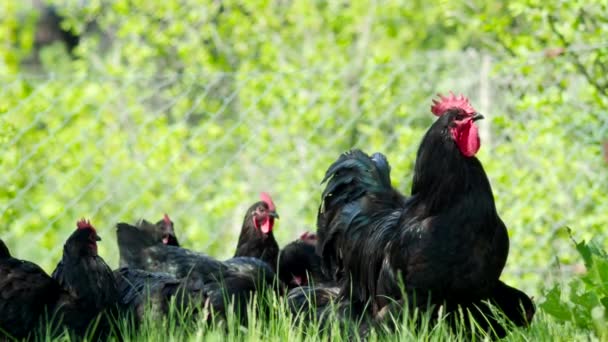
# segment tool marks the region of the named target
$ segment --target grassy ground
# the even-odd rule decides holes
[[[164,318],[147,317],[138,329],[134,328],[132,321],[126,318],[119,321],[121,334],[125,341],[249,341],[310,341],[329,340],[333,342],[358,340],[348,333],[348,327],[341,327],[336,319],[330,319],[326,329],[320,329],[318,323],[299,320],[296,324],[281,300],[273,300],[273,310],[266,319],[252,317],[246,327],[238,325],[234,316],[229,316],[227,321],[215,322],[210,324],[195,319],[189,314],[172,314]],[[514,328],[503,341],[600,341],[591,332],[578,329],[571,325],[557,322],[539,309],[530,328]],[[454,331],[444,322],[424,326],[418,329],[414,328],[415,323],[410,319],[399,324],[396,332],[390,334],[379,330],[372,330],[367,339],[369,341],[475,341],[490,340],[487,336],[475,336],[471,338],[462,331]],[[42,330],[38,332],[36,340],[47,341],[68,341],[72,340],[67,333],[52,338],[50,332]],[[250,317],[255,316],[250,307]]]

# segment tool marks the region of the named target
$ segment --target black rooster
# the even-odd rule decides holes
[[[30,262],[12,258],[6,245],[0,239],[0,341],[5,334],[20,339],[27,337],[42,319],[50,317],[59,298],[65,294],[57,282],[35,264]]]
[[[508,327],[504,326],[501,315],[514,325],[520,327],[526,327],[531,323],[536,311],[535,305],[532,300],[527,294],[500,281],[493,289],[489,297],[480,302],[476,302],[463,307],[469,311],[481,329],[491,335],[501,338],[507,334]],[[488,301],[499,310],[498,315],[487,304]]]
[[[265,193],[261,193],[261,201],[255,203],[248,209],[245,216],[236,248],[235,257],[241,256],[258,258],[266,262],[275,270],[277,266],[277,260],[279,252],[279,246],[273,235],[274,220],[279,218],[274,204],[269,194]]]
[[[96,231],[89,221],[83,219],[78,221],[76,231],[71,234],[64,246],[62,258],[52,275],[62,288],[68,292],[70,296],[63,299],[58,303],[56,309],[63,324],[81,337],[86,332],[89,325],[99,314],[103,313],[97,331],[103,334],[110,328],[108,315],[116,314],[119,307],[119,295],[116,282],[112,271],[102,258],[97,254],[97,242],[101,240]]]
[[[328,168],[323,182],[327,181],[318,215],[318,252],[322,257],[325,270],[330,272],[342,284],[341,297],[364,303],[371,302],[372,312],[377,312],[391,300],[402,298],[400,284],[405,284],[408,305],[425,307],[429,304],[447,303],[447,310],[453,310],[460,304],[466,304],[489,297],[497,284],[508,254],[509,242],[506,228],[497,213],[490,184],[481,164],[475,155],[480,145],[476,121],[483,118],[471,106],[466,98],[453,95],[434,101],[431,111],[439,117],[426,133],[418,150],[410,198],[406,198],[391,186],[390,167],[385,157],[378,153],[370,157],[357,149],[344,154]]]
[[[461,305],[458,311],[452,311],[446,318],[446,322],[456,328],[459,324],[467,328],[472,326],[471,318],[475,321],[476,330],[494,338],[501,338],[505,337],[511,325],[519,327],[527,327],[531,322],[536,311],[533,301],[523,292],[499,281],[487,298]],[[386,329],[391,333],[395,323],[403,321],[403,300],[399,300],[386,306],[375,316],[371,326]],[[464,330],[470,337],[471,332]]]

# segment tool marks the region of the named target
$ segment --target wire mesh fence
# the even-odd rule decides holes
[[[110,76],[91,74],[20,75],[4,79],[0,86],[2,136],[1,213],[4,224],[2,236],[18,257],[30,259],[51,270],[59,259],[64,241],[80,216],[90,217],[103,239],[99,252],[113,267],[119,263],[113,225],[119,221],[158,220],[166,211],[176,224],[176,231],[185,246],[222,258],[231,256],[246,208],[258,199],[259,191],[271,192],[281,216],[275,234],[282,245],[306,230],[314,230],[323,174],[331,162],[350,147],[383,152],[392,164],[393,185],[408,194],[416,151],[423,134],[435,118],[428,109],[434,94],[451,90],[468,95],[475,107],[486,116],[482,128],[482,147],[479,155],[492,184],[499,212],[511,235],[511,248],[504,278],[537,294],[539,286],[554,280],[560,273],[580,270],[564,227],[570,226],[578,238],[602,235],[608,212],[602,200],[608,181],[601,141],[608,131],[606,105],[584,91],[586,80],[574,70],[559,70],[542,53],[519,59],[469,52],[426,52],[394,63],[267,72],[215,73]]]

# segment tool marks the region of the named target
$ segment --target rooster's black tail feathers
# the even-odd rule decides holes
[[[356,200],[368,192],[379,192],[391,190],[390,173],[390,166],[385,156],[380,153],[375,153],[371,157],[360,150],[356,149],[342,154],[328,169],[322,183],[328,182],[322,196],[322,201],[321,212],[334,210],[336,207],[345,205],[349,202]]]

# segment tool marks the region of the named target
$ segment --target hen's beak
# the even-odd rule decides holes
[[[101,241],[101,238],[97,235],[95,235],[95,239],[94,237],[95,241]]]
[[[279,214],[275,211],[271,211],[269,214],[270,216],[276,218],[274,219],[279,219]]]
[[[484,119],[484,116],[483,115],[479,113],[475,113],[475,114],[472,119],[474,122],[478,120]]]

